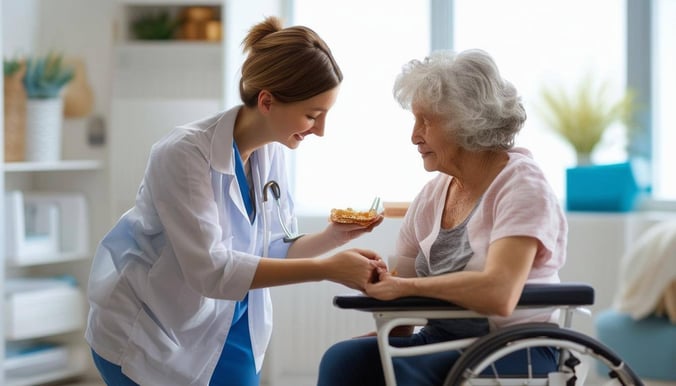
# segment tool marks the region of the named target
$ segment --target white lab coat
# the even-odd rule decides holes
[[[256,368],[260,371],[272,329],[272,310],[268,288],[248,291],[264,248],[265,231],[264,219],[270,223],[269,257],[285,257],[290,244],[282,242],[283,234],[271,199],[264,209],[261,187],[269,180],[276,180],[281,188],[283,217],[291,231],[297,230],[285,172],[284,151],[280,144],[269,144],[258,150],[250,157],[256,200],[257,215],[253,225],[249,220],[235,176],[232,145],[234,123],[240,106],[226,112],[176,128],[153,146],[143,182],[137,194],[135,206],[126,213],[100,243],[94,259],[88,289],[90,309],[85,337],[95,352],[107,360],[121,366],[125,374],[142,385],[207,385],[216,365],[231,325],[235,302],[249,293],[249,327]]]

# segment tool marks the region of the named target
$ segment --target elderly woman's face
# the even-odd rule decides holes
[[[446,133],[444,127],[448,124],[442,118],[421,106],[414,103],[412,106],[412,110],[415,120],[413,131],[411,138],[413,144],[417,146],[423,160],[425,170],[430,171],[437,171],[450,172],[453,168],[453,163],[458,153],[459,147]]]

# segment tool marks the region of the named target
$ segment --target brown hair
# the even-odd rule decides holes
[[[249,54],[242,66],[242,76],[239,84],[240,96],[244,104],[251,107],[256,105],[259,92],[263,89],[267,89],[280,101],[286,103],[304,100],[332,89],[341,83],[343,76],[327,44],[312,29],[302,26],[283,28],[280,20],[275,17],[268,17],[262,22],[252,27],[242,43],[244,52]]]

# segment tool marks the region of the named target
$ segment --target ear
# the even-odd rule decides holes
[[[264,89],[259,92],[257,102],[259,111],[265,114],[270,113],[274,97],[268,90]]]

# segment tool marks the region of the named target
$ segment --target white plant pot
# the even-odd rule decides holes
[[[26,107],[26,151],[25,160],[31,162],[51,162],[61,160],[62,127],[63,119],[63,102],[62,98],[53,98],[51,99],[28,99]]]

